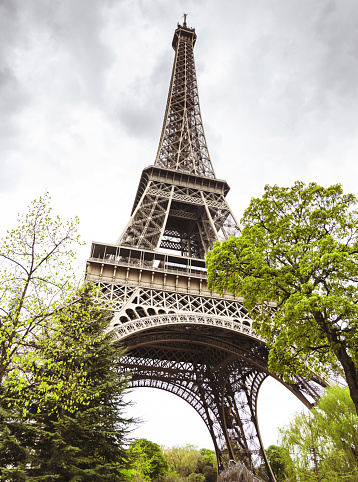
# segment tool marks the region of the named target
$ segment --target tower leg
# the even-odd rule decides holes
[[[226,379],[222,394],[222,407],[224,430],[226,434],[225,438],[229,441],[228,454],[229,458],[237,462],[241,462],[253,473],[263,480],[273,482],[275,479],[265,453],[260,434],[257,419],[257,397],[259,389],[263,381],[268,375],[264,372],[253,370],[248,371],[246,366],[245,368],[236,370],[228,375]]]
[[[154,354],[153,347],[148,351],[142,346],[140,358],[128,355],[123,361],[123,369],[132,371],[133,376],[131,386],[135,387],[148,386],[162,389],[177,395],[189,403],[199,414],[209,430],[217,456],[219,472],[227,467],[230,460],[243,463],[250,471],[264,481],[274,482],[274,477],[268,464],[259,433],[256,412],[256,404],[258,391],[267,374],[256,369],[243,360],[237,359],[230,365],[215,367],[212,359],[206,359],[206,363],[196,364],[184,364],[174,360],[169,360],[169,354],[159,362],[159,354],[163,358],[163,349]]]

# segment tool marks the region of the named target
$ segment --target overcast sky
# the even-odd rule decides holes
[[[127,223],[142,169],[154,162],[162,124],[174,54],[171,45],[173,33],[184,12],[188,13],[188,26],[195,27],[198,36],[195,52],[201,108],[209,150],[217,177],[228,180],[231,188],[227,201],[239,219],[251,198],[261,196],[265,184],[292,185],[295,180],[314,181],[325,186],[341,182],[345,191],[357,193],[358,109],[358,2],[354,0],[108,0],[34,0],[30,2],[0,0],[0,173],[1,233],[15,225],[16,214],[24,211],[31,200],[49,190],[55,212],[65,219],[78,215],[80,219],[80,233],[87,246],[79,252],[79,263],[84,266],[92,240],[114,243]],[[153,402],[152,421],[158,406],[172,405],[168,419],[152,438],[155,442],[169,444],[189,442],[209,446],[210,441],[201,422],[186,439],[179,439],[180,428],[174,426],[174,418],[182,427],[189,416],[165,394],[156,398],[152,390],[140,389],[134,395],[145,406]],[[267,394],[260,413],[280,424],[285,417],[274,397],[270,403]],[[271,444],[274,431],[262,422],[263,437]],[[280,393],[282,407],[288,406]]]

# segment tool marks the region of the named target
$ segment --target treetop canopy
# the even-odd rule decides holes
[[[207,256],[208,286],[222,294],[225,290],[244,297],[244,303],[254,321],[254,329],[265,338],[270,349],[269,366],[271,370],[282,375],[286,381],[292,381],[296,373],[309,375],[311,370],[321,373],[332,373],[332,367],[342,367],[348,383],[355,386],[358,401],[358,336],[357,331],[358,309],[358,222],[357,199],[353,194],[344,194],[342,186],[338,184],[325,188],[314,183],[297,182],[291,187],[266,186],[262,198],[253,198],[241,221],[243,226],[241,236],[216,243]],[[276,306],[273,310],[268,304],[273,301]]]

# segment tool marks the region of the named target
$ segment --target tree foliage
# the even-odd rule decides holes
[[[272,470],[275,476],[277,482],[295,482],[296,478],[293,472],[293,462],[288,451],[285,447],[274,445],[270,445],[266,450],[266,454]]]
[[[302,482],[320,481],[335,482],[341,481],[352,482],[358,480],[358,420],[353,402],[350,397],[348,388],[333,387],[328,389],[317,405],[311,412],[298,414],[287,428],[281,430],[281,444],[283,448],[291,453],[293,473]]]
[[[358,231],[357,198],[351,194],[344,194],[341,185],[335,185],[326,189],[314,183],[307,185],[297,181],[292,188],[282,188],[275,186],[266,186],[263,198],[253,198],[241,221],[244,227],[241,236],[217,243],[207,257],[208,281],[209,287],[222,293],[226,290],[234,294],[243,296],[245,305],[254,321],[254,329],[265,338],[270,349],[269,368],[274,372],[281,374],[286,381],[292,382],[296,373],[310,376],[312,370],[323,375],[342,368],[355,406],[358,411],[358,299],[357,295],[358,273]]]
[[[217,476],[217,470],[216,455],[213,450],[205,449],[198,450],[197,447],[190,444],[183,446],[172,446],[174,447],[164,449],[164,455],[169,465],[169,471],[164,477],[159,480],[162,482],[216,482]]]
[[[0,480],[27,481],[55,481],[64,482],[70,480],[112,481],[125,479],[121,471],[126,464],[127,455],[124,446],[130,422],[122,416],[124,406],[123,393],[128,381],[121,371],[120,360],[123,350],[114,339],[113,333],[107,330],[111,314],[95,304],[95,289],[87,283],[77,295],[75,301],[57,314],[61,330],[56,330],[56,336],[46,330],[38,339],[37,350],[41,352],[42,364],[37,366],[37,370],[32,370],[28,385],[23,389],[24,395],[19,399],[18,392],[8,385],[2,388],[2,398],[0,418]],[[57,390],[62,385],[68,385],[70,379],[74,392],[81,395],[73,407],[72,398]],[[82,385],[79,392],[75,385],[79,380]],[[46,383],[45,398],[43,390],[44,379]]]
[[[177,446],[161,448],[156,444],[145,439],[139,439],[131,442],[128,452],[128,456],[131,467],[122,472],[134,482],[147,482],[151,481],[160,482],[216,482],[217,476],[216,454],[213,450],[205,449],[200,449],[190,444],[183,446]]]
[[[205,477],[205,482],[216,482],[217,478],[217,460],[215,451],[213,450],[203,448],[199,450],[200,455],[198,463],[198,469]]]
[[[169,467],[162,450],[159,445],[146,439],[142,438],[131,441],[128,451],[128,456],[130,460],[131,468],[123,472],[128,475],[133,482],[145,482],[158,479],[161,476],[167,473]]]
[[[76,233],[78,220],[74,219],[64,223],[57,217],[52,218],[48,194],[31,203],[27,215],[19,217],[17,228],[7,232],[6,236],[0,243],[0,385],[9,383],[17,387],[20,393],[26,382],[26,376],[21,374],[24,367],[28,368],[34,363],[38,353],[35,349],[37,338],[49,324],[54,324],[56,316],[61,318],[61,312],[70,305],[64,301],[73,298],[76,289],[71,261],[74,255],[73,247],[79,244],[79,239]]]
[[[190,444],[185,445],[187,446],[175,446],[168,448],[164,450],[164,455],[169,464],[172,471],[178,474],[183,477],[188,477],[192,473],[196,472],[198,462],[200,454],[197,448]]]
[[[0,480],[13,481],[124,480],[121,469],[125,464],[126,455],[123,446],[130,421],[124,419],[122,394],[127,382],[120,369],[120,358],[123,352],[109,331],[110,307],[96,305],[96,290],[88,283],[79,290],[71,265],[73,246],[79,243],[76,232],[77,220],[62,223],[58,217],[52,218],[48,194],[32,203],[26,216],[20,217],[18,227],[8,233],[0,245]]]

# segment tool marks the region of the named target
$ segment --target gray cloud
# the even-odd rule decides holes
[[[139,137],[146,137],[159,138],[161,123],[164,117],[164,112],[167,92],[169,87],[170,68],[173,56],[169,50],[154,65],[152,72],[146,73],[141,77],[137,77],[129,87],[127,95],[120,99],[117,108],[117,114],[125,129],[128,134]]]
[[[18,40],[18,35],[20,28],[19,12],[14,3],[10,1],[2,1],[0,4],[0,115],[4,116],[7,120],[20,109],[26,98],[24,94],[24,90],[16,76],[12,63],[16,59],[14,50],[20,48],[20,43]]]
[[[43,0],[24,2],[18,1],[1,1],[0,6],[0,162],[3,182],[7,188],[20,181],[22,169],[16,168],[16,163],[22,162],[18,157],[21,150],[24,158],[29,163],[35,148],[38,154],[41,149],[45,156],[47,149],[41,134],[41,145],[29,137],[29,133],[35,129],[34,122],[38,123],[38,128],[58,134],[62,129],[71,131],[73,113],[82,105],[92,105],[96,109],[104,108],[101,98],[105,88],[106,74],[114,60],[114,55],[111,49],[106,46],[101,37],[107,21],[107,16],[114,1],[92,0],[90,9],[87,1],[81,0],[74,2],[67,0],[60,2],[50,2]],[[27,134],[28,140],[23,140]],[[58,158],[54,163],[59,163]]]
[[[262,177],[271,178],[270,173],[279,173],[289,168],[299,176],[299,165],[303,176],[312,172],[311,165],[324,157],[328,166],[334,163],[338,144],[344,153],[352,150],[352,138],[357,138],[358,128],[356,120],[358,65],[355,59],[357,48],[357,28],[354,22],[358,15],[358,4],[352,0],[344,2],[314,2],[305,0],[285,2],[279,0],[268,3],[263,1],[230,3],[230,8],[215,20],[215,36],[211,32],[212,24],[204,23],[200,28],[196,54],[201,60],[198,65],[201,96],[204,103],[204,121],[210,123],[207,132],[222,132],[221,143],[214,146],[220,161],[228,157],[228,153],[240,156],[242,163],[253,162],[262,169]],[[204,35],[207,39],[204,45],[199,42]]]
[[[27,90],[31,96],[44,95],[49,90],[75,86],[77,90],[73,94],[79,99],[84,98],[87,102],[98,101],[103,90],[104,76],[114,59],[113,52],[101,41],[101,35],[106,23],[106,15],[114,1],[91,0],[91,8],[88,8],[88,2],[81,0],[74,2],[67,0],[60,2],[49,2],[45,0],[30,3],[18,1],[0,3],[2,23],[0,52],[2,68],[13,73],[13,77],[23,90]],[[42,83],[42,93],[36,89],[36,83]],[[32,69],[22,68],[26,62]],[[59,90],[58,95],[63,94]]]
[[[234,180],[238,168],[255,183],[260,181],[247,168],[254,163],[262,172],[261,178],[270,181],[272,173],[298,175],[313,172],[312,167],[325,158],[326,165],[333,165],[337,152],[342,151],[341,162],[347,162],[355,148],[358,70],[355,60],[358,33],[354,22],[358,12],[358,4],[353,0],[343,2],[302,0],[226,1],[219,5],[214,0],[198,1],[183,0],[172,3],[165,0],[147,1],[82,0],[55,2],[44,0],[28,3],[17,1],[0,2],[0,80],[1,100],[0,127],[3,134],[0,140],[1,161],[8,170],[8,185],[12,177],[20,184],[21,157],[34,164],[44,159],[64,180],[67,173],[72,172],[74,162],[80,166],[86,162],[81,155],[96,128],[99,133],[110,132],[123,148],[138,153],[138,166],[141,162],[143,146],[153,154],[153,159],[146,158],[146,164],[153,162],[160,135],[174,54],[170,45],[176,22],[181,21],[184,10],[189,13],[188,24],[195,27],[198,34],[195,52],[204,125],[216,172],[223,178],[226,171]]]

